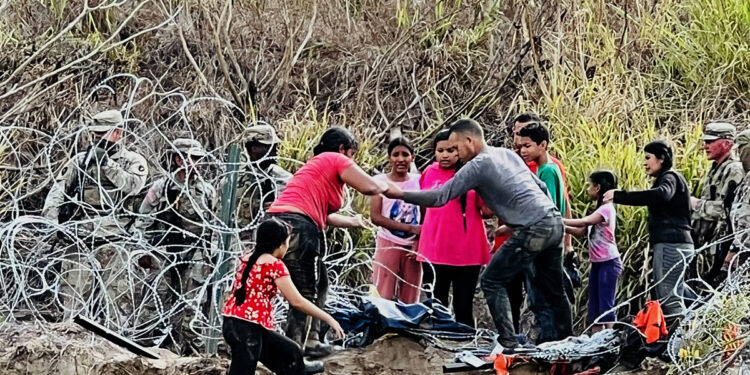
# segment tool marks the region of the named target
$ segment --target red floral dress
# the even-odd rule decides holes
[[[222,313],[224,316],[237,318],[259,324],[270,330],[274,330],[274,324],[272,312],[273,302],[277,294],[278,289],[275,283],[276,279],[289,276],[289,272],[284,263],[279,258],[272,263],[254,264],[250,272],[245,286],[246,290],[246,297],[243,304],[237,306],[234,295],[234,290],[240,287],[242,275],[247,263],[242,261],[236,275],[233,285],[233,290],[225,304]]]

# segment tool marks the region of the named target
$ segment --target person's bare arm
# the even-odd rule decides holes
[[[386,229],[407,232],[415,234],[419,234],[420,230],[420,226],[403,223],[392,220],[382,215],[382,196],[377,195],[371,197],[370,213],[372,222],[376,225],[386,228]]]
[[[498,227],[495,232],[495,236],[499,237],[512,234],[513,232],[512,228],[511,228],[506,225],[502,225]]]
[[[330,315],[302,296],[292,282],[290,276],[276,278],[275,282],[280,292],[292,307],[308,315],[325,322],[334,330],[339,338],[343,338],[344,334],[343,330],[337,321]]]
[[[567,189],[566,187],[565,196],[565,207],[567,208],[564,216],[567,219],[572,219],[572,208],[570,202],[569,196],[567,193]],[[564,237],[564,245],[567,253],[573,252],[572,237],[569,232]]]
[[[595,213],[580,219],[563,219],[563,221],[566,226],[577,227],[586,227],[592,225],[596,225],[604,222],[604,217],[599,213]]]
[[[361,227],[366,228],[371,226],[362,216],[358,214],[354,216],[348,216],[340,214],[334,213],[328,215],[326,222],[329,226],[333,227],[342,228],[359,228]]]
[[[484,219],[489,219],[493,217],[495,215],[494,214],[491,209],[484,205],[482,205],[479,210],[481,218]]]
[[[586,226],[582,227],[572,226],[565,225],[565,233],[571,235],[578,236],[582,236],[584,235],[586,231]]]
[[[388,184],[374,179],[363,171],[358,165],[351,165],[341,173],[341,177],[344,182],[345,183],[361,193],[368,196],[377,195],[386,192],[388,189]]]

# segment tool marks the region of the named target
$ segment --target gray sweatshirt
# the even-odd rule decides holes
[[[439,207],[473,189],[478,192],[484,202],[505,224],[512,228],[526,227],[539,221],[551,211],[556,211],[554,204],[547,194],[547,187],[530,170],[520,157],[514,152],[508,149],[487,146],[479,154],[460,169],[453,178],[438,189],[425,191],[410,191],[405,193],[404,201],[426,207]]]

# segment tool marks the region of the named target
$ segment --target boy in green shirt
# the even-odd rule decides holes
[[[562,215],[564,215],[567,208],[565,204],[562,174],[558,166],[549,160],[547,150],[549,143],[549,132],[545,126],[539,123],[532,123],[519,130],[518,135],[519,135],[520,153],[523,159],[527,162],[534,161],[538,166],[536,175],[547,186],[548,192],[552,200]]]

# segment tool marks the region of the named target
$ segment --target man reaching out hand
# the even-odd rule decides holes
[[[392,183],[385,196],[422,206],[439,207],[473,189],[478,192],[485,203],[505,224],[513,229],[513,234],[493,257],[481,278],[481,285],[499,335],[499,342],[505,349],[505,353],[512,354],[522,349],[515,335],[506,285],[520,272],[526,272],[533,263],[535,272],[530,275],[530,294],[535,300],[533,311],[541,329],[538,343],[563,339],[572,334],[571,312],[563,287],[562,247],[563,229],[561,215],[547,195],[547,188],[528,168],[520,157],[513,150],[487,146],[482,128],[476,121],[469,119],[457,120],[451,127],[449,140],[457,148],[460,160],[465,164],[452,179],[437,190],[404,192]]]

